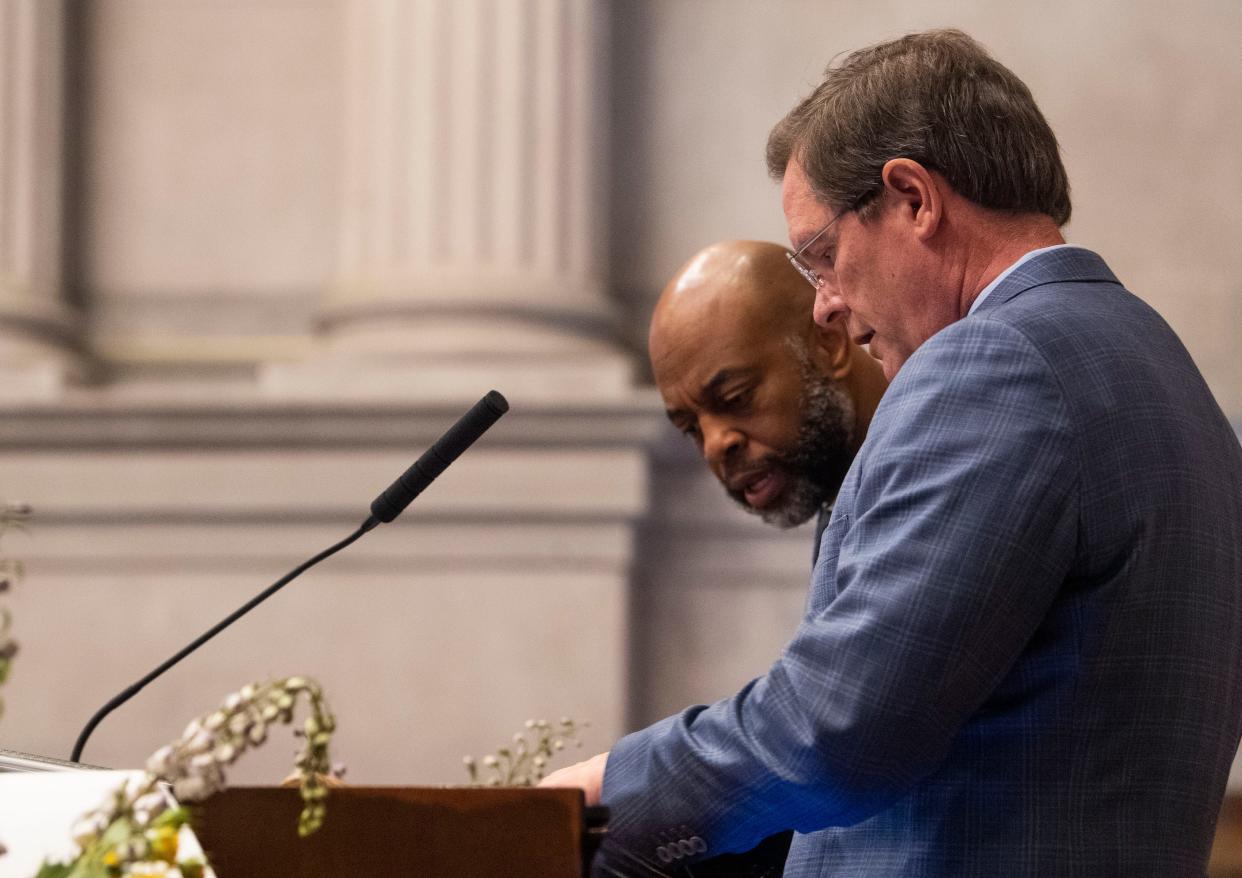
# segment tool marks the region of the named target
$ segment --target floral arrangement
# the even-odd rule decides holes
[[[172,784],[173,795],[181,802],[197,802],[226,787],[225,772],[244,752],[263,743],[272,724],[291,724],[297,699],[305,695],[310,711],[297,735],[305,739],[294,764],[304,806],[299,819],[298,835],[307,836],[321,827],[326,811],[327,778],[331,775],[328,746],[336,724],[318,684],[308,678],[293,677],[248,685],[225,699],[219,708],[191,722],[179,739],[155,752],[148,760],[144,776],[119,788],[101,808],[84,816],[74,829],[74,839],[81,852],[68,863],[45,863],[35,878],[201,878],[206,865],[200,860],[178,860],[178,840],[182,826],[188,822],[188,810],[174,806],[159,785],[162,781]]]
[[[5,683],[11,670],[13,660],[18,651],[18,643],[11,635],[11,613],[6,606],[0,604],[0,687]],[[2,504],[0,508],[0,536],[11,530],[22,530],[31,513],[30,507],[24,504]],[[24,574],[24,568],[20,561],[7,558],[0,555],[0,594],[6,593],[15,582],[21,579]],[[4,701],[0,698],[0,716],[4,715]]]
[[[528,787],[537,785],[544,775],[551,759],[569,743],[579,747],[583,745],[577,734],[590,723],[577,723],[564,716],[554,728],[547,720],[526,720],[524,731],[514,735],[512,745],[503,747],[479,760],[467,755],[463,760],[472,786],[511,787]]]
[[[6,682],[11,670],[13,660],[18,652],[18,643],[11,635],[11,612],[7,607],[0,603],[0,687]],[[11,530],[24,530],[24,526],[31,513],[30,507],[25,504],[0,503],[0,536]],[[15,581],[21,579],[24,574],[24,568],[21,562],[0,555],[0,595],[6,593]],[[4,716],[4,701],[0,697],[0,716]],[[0,856],[6,852],[5,846],[0,841]]]

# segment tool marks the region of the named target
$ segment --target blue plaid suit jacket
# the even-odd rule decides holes
[[[773,668],[729,700],[688,710],[619,741],[608,758],[602,801],[613,809],[611,837],[597,863],[596,875],[671,874],[705,856],[746,849],[782,827],[797,829],[785,869],[786,876],[1003,876],[1202,876],[1227,775],[1242,732],[1242,449],[1185,349],[1159,315],[1123,288],[1098,255],[1071,247],[1038,255],[1009,274],[975,312],[932,337],[908,360],[886,393],[841,492],[821,545],[803,623]]]

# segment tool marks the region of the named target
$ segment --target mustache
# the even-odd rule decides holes
[[[728,485],[734,484],[739,481],[774,470],[786,467],[786,463],[782,457],[778,455],[769,454],[757,460],[726,460],[722,468],[721,481]]]

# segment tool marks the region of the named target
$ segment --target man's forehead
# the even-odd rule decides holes
[[[710,382],[713,376],[722,371],[748,368],[754,364],[756,349],[737,333],[719,330],[714,332],[702,331],[687,335],[660,350],[653,359],[656,381],[661,385],[679,384],[688,389],[698,390]]]
[[[833,214],[819,199],[796,159],[791,159],[782,180],[782,208],[786,218],[791,247],[796,251],[820,231]]]
[[[680,308],[666,312],[662,317],[660,330],[653,339],[658,348],[680,358],[714,370],[733,363],[753,361],[760,350],[766,347],[770,338],[788,323],[784,302],[762,293],[752,295],[713,295],[703,297],[699,307]]]

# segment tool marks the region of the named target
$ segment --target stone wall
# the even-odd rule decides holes
[[[39,513],[31,533],[10,546],[29,560],[29,577],[12,601],[24,650],[9,688],[0,746],[63,755],[96,706],[292,565],[349,532],[373,495],[489,387],[509,394],[515,410],[405,516],[293,585],[102,725],[86,758],[131,765],[219,695],[256,676],[302,672],[320,675],[343,720],[339,750],[359,781],[436,782],[460,779],[459,756],[496,747],[534,713],[591,718],[590,747],[686,704],[725,696],[774,660],[801,613],[810,558],[809,530],[778,533],[735,510],[668,426],[644,377],[646,316],[665,279],[697,248],[723,238],[784,239],[778,192],[762,167],[765,134],[838,53],[916,28],[954,24],[976,35],[1028,82],[1062,141],[1076,199],[1069,239],[1094,248],[1179,331],[1235,423],[1242,418],[1242,248],[1242,183],[1228,152],[1242,137],[1235,96],[1242,90],[1242,8],[1230,0],[1202,0],[1173,16],[1151,0],[1047,3],[694,0],[88,0],[0,0],[0,498],[29,500]],[[279,752],[241,770],[244,779],[271,779]]]

